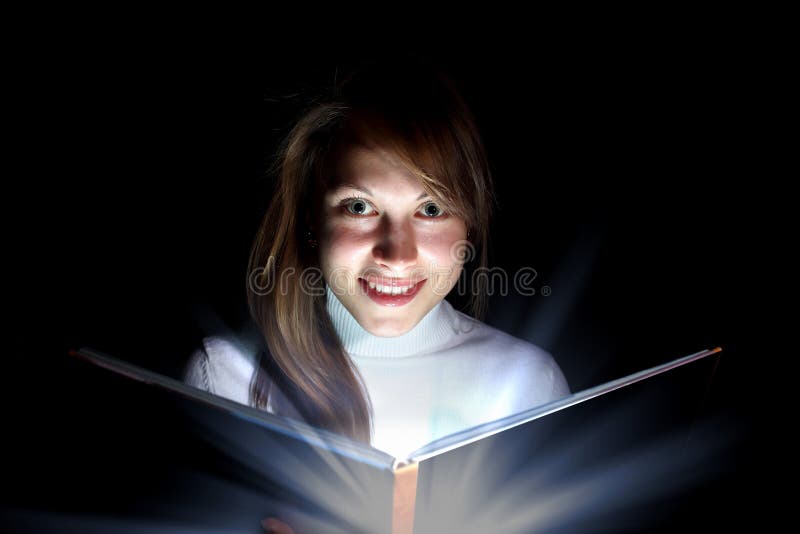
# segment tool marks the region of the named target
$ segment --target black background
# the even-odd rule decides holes
[[[706,348],[722,346],[723,353],[706,409],[730,419],[737,430],[725,458],[726,474],[687,502],[679,522],[701,513],[713,525],[738,504],[754,521],[761,509],[753,503],[759,450],[754,409],[741,392],[764,381],[750,366],[755,355],[745,347],[751,292],[759,290],[750,270],[760,254],[755,245],[763,200],[753,134],[756,111],[750,106],[751,82],[763,68],[746,44],[703,34],[648,39],[643,33],[635,39],[539,40],[507,46],[462,41],[410,50],[438,63],[457,80],[476,115],[488,149],[498,193],[499,210],[492,228],[493,264],[513,271],[526,265],[538,271],[537,286],[549,285],[551,296],[493,298],[486,322],[545,347],[555,356],[575,390]],[[12,325],[12,361],[21,370],[7,390],[21,438],[14,446],[23,470],[59,472],[58,455],[44,462],[34,452],[50,453],[53,436],[70,433],[70,398],[80,396],[80,378],[66,361],[68,349],[86,345],[175,374],[204,334],[241,327],[246,320],[244,277],[249,244],[270,198],[271,183],[265,172],[278,142],[300,110],[294,102],[279,97],[314,90],[363,60],[392,58],[367,46],[345,50],[323,45],[303,49],[268,45],[200,44],[145,35],[115,40],[111,29],[100,37],[76,36],[67,47],[48,46],[44,61],[26,66],[38,77],[25,85],[30,119],[23,122],[21,136],[34,138],[20,192],[11,197],[12,301],[16,320]],[[33,507],[42,488],[20,474],[13,500]],[[30,414],[44,408],[67,412],[50,431],[30,424]]]

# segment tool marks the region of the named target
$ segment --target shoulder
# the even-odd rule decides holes
[[[258,354],[256,349],[250,345],[235,340],[214,336],[204,338],[201,346],[194,351],[185,367],[183,379],[186,383],[241,403],[249,404],[249,385],[256,367]]]
[[[555,358],[547,351],[532,343],[514,336],[471,317],[456,310],[460,327],[463,334],[463,345],[479,357],[482,370],[501,381],[507,387],[519,394],[520,398],[535,405],[544,403],[569,395],[570,391],[567,381]],[[524,409],[531,406],[520,406]]]

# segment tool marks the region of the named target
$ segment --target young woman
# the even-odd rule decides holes
[[[188,365],[185,381],[220,395],[340,433],[399,457],[439,437],[539,405],[569,394],[568,385],[554,358],[539,348],[480,322],[486,307],[488,277],[479,274],[487,265],[487,242],[493,199],[492,179],[474,119],[449,79],[425,66],[394,65],[364,69],[345,80],[330,99],[316,102],[294,126],[281,148],[277,166],[277,189],[252,247],[248,283],[249,308],[266,350],[253,351],[230,339],[207,338]],[[457,310],[444,298],[457,286],[469,288],[471,316]]]

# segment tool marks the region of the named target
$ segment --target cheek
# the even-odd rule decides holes
[[[461,263],[459,259],[463,252],[463,248],[466,242],[465,235],[465,231],[461,232],[459,228],[452,228],[440,232],[429,234],[420,240],[420,249],[424,251],[426,256],[438,265],[447,266],[454,266]]]
[[[370,250],[370,241],[364,233],[356,231],[352,229],[334,227],[328,230],[322,237],[320,244],[320,257],[323,267],[328,266],[346,265],[356,263],[360,260],[366,250]]]
[[[442,297],[450,291],[462,272],[462,263],[459,259],[459,252],[466,238],[466,230],[461,231],[459,227],[455,226],[443,229],[438,232],[429,234],[420,240],[419,251],[425,256],[428,263],[428,276],[431,280],[430,290]]]

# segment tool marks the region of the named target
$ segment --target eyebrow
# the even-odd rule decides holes
[[[341,182],[334,185],[334,190],[345,188],[349,188],[357,190],[367,194],[374,197],[375,196],[370,190],[366,188],[352,183],[346,182]],[[424,192],[415,200],[420,200],[430,195],[426,192]]]

